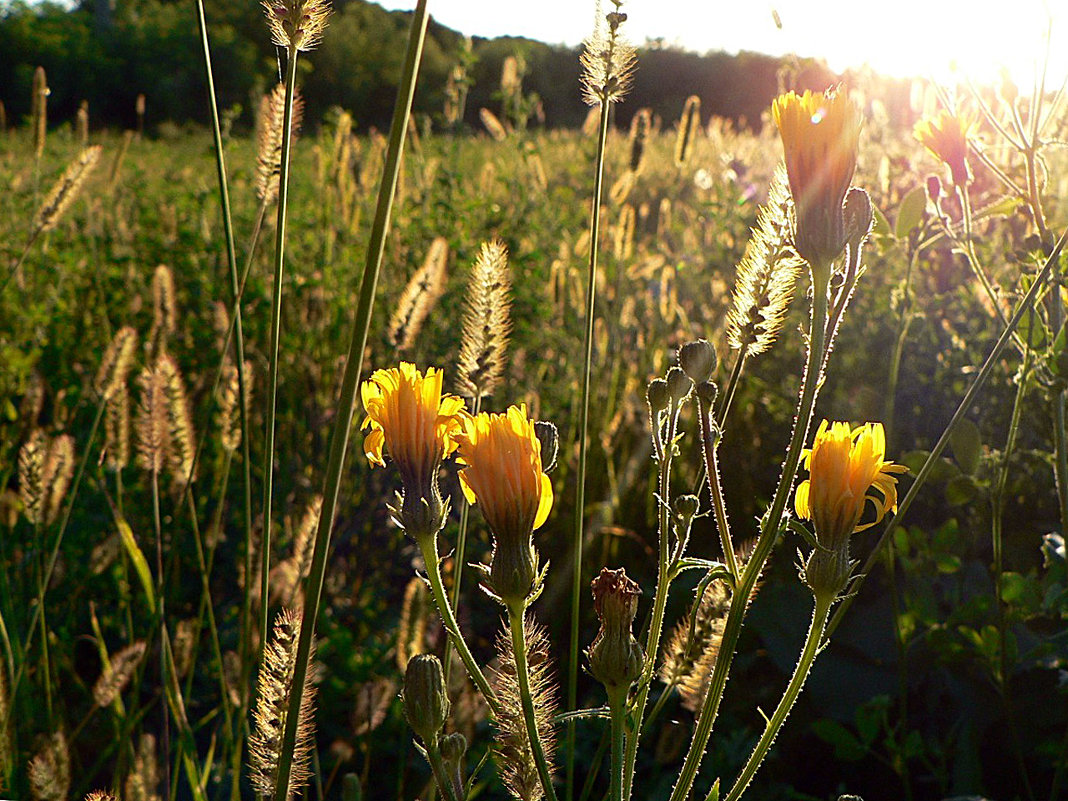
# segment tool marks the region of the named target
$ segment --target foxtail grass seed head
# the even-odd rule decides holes
[[[638,111],[632,119],[629,134],[630,147],[629,168],[630,172],[637,174],[641,172],[645,159],[645,148],[651,125],[651,111],[647,107]]]
[[[165,397],[165,409],[170,447],[167,451],[166,465],[177,482],[194,481],[195,437],[193,427],[191,409],[182,375],[177,363],[170,354],[164,353],[157,359],[156,370],[163,385]]]
[[[727,332],[729,345],[747,357],[759,355],[771,347],[782,327],[789,304],[792,299],[802,263],[791,246],[791,230],[793,226],[793,212],[785,169],[780,166],[772,178],[767,202],[760,209],[743,257],[738,266],[736,282],[727,318]]]
[[[502,782],[514,798],[523,801],[540,801],[543,797],[543,791],[527,732],[511,634],[506,624],[497,639],[498,668],[490,674],[500,705],[495,756]],[[545,628],[527,620],[523,627],[529,672],[531,699],[535,713],[535,723],[551,776],[553,772],[552,756],[555,751],[555,735],[552,724],[558,705],[558,691],[551,672],[547,634]]]
[[[168,420],[165,378],[155,367],[145,366],[138,378],[140,397],[135,422],[138,462],[142,468],[151,473],[159,474],[162,470],[170,447],[170,434]]]
[[[106,350],[94,380],[94,389],[102,399],[108,400],[118,391],[120,386],[125,384],[135,356],[137,343],[137,333],[131,326],[124,326],[116,332]]]
[[[70,755],[65,735],[61,732],[53,733],[29,763],[28,775],[31,795],[34,801],[66,801],[70,786]]]
[[[129,464],[130,454],[130,398],[126,383],[118,385],[118,391],[106,400],[105,415],[105,442],[106,464],[111,470],[122,470]]]
[[[332,11],[329,0],[262,0],[261,4],[264,9],[273,44],[279,47],[294,51],[308,52],[319,44],[329,16]]]
[[[72,480],[75,466],[74,439],[69,435],[60,435],[49,443],[42,476],[42,484],[48,496],[43,511],[43,522],[47,525],[53,524],[58,518],[61,507]]]
[[[88,144],[89,124],[88,101],[83,101],[79,107],[76,116],[76,139],[81,147],[85,148]]]
[[[159,781],[157,759],[156,739],[151,733],[143,733],[140,738],[132,766],[125,783],[124,790],[124,801],[159,801],[158,787]]]
[[[598,12],[595,31],[586,41],[580,60],[582,72],[581,81],[584,100],[588,105],[603,107],[622,99],[631,86],[636,65],[636,53],[634,47],[628,42],[619,29],[628,16],[619,10],[622,5],[621,0],[611,0],[615,9],[603,16]]]
[[[157,352],[165,348],[168,338],[175,333],[177,327],[176,322],[176,310],[175,289],[173,273],[168,266],[161,264],[154,269],[152,284],[153,308],[153,325],[150,337]]]
[[[423,579],[418,577],[410,580],[405,590],[397,632],[397,642],[396,655],[398,668],[403,671],[413,657],[424,652],[427,620],[426,609],[428,595],[426,585]]]
[[[282,743],[289,709],[289,694],[292,687],[301,623],[300,611],[284,609],[275,618],[272,638],[265,647],[257,685],[257,699],[253,717],[253,729],[249,738],[251,780],[256,791],[272,801],[289,801],[310,778],[310,764],[314,742],[314,687],[311,681],[306,682],[300,704],[296,738],[291,764],[289,783],[284,799],[274,799]]]
[[[273,203],[277,197],[281,163],[286,89],[284,84],[279,83],[266,95],[261,99],[257,122],[258,134],[258,143],[255,182],[256,195],[265,206]],[[295,139],[302,123],[304,106],[303,98],[296,92],[293,101],[291,129],[291,138]]]
[[[129,683],[146,649],[145,641],[139,641],[121,650],[110,659],[110,663],[104,670],[94,685],[92,690],[94,701],[99,708],[105,708],[111,705],[120,695]]]
[[[237,367],[227,359],[223,367],[218,408],[218,424],[220,431],[220,442],[224,450],[231,454],[235,453],[240,446],[242,433],[241,429],[240,384]],[[245,396],[245,408],[248,410],[252,391],[253,373],[251,362],[245,361],[243,373]]]
[[[39,65],[35,70],[32,83],[31,112],[33,135],[33,144],[35,157],[38,161],[42,157],[45,144],[47,128],[47,99],[50,93],[44,68]]]
[[[118,801],[115,795],[105,790],[93,790],[85,796],[85,801]]]
[[[361,397],[367,415],[360,428],[370,430],[364,441],[364,453],[372,465],[385,466],[384,456],[387,452],[400,470],[403,490],[400,508],[393,510],[396,522],[415,539],[436,536],[443,525],[446,511],[438,486],[438,471],[442,461],[457,449],[456,436],[462,431],[465,404],[461,398],[442,393],[442,371],[429,367],[424,375],[411,363],[401,362],[399,368],[379,369],[361,386]]]
[[[48,448],[46,437],[41,430],[34,430],[19,450],[18,465],[19,495],[24,513],[29,523],[36,524],[43,521],[43,512],[46,502],[46,488],[43,482],[45,464]]]
[[[829,266],[841,253],[845,244],[842,204],[855,171],[861,121],[860,111],[844,92],[832,89],[825,92],[805,91],[801,96],[791,91],[777,97],[771,109],[783,143],[790,187],[796,211],[795,249],[813,268],[821,271],[821,281],[829,279]]]
[[[849,542],[853,533],[875,526],[889,512],[896,511],[897,495],[895,474],[906,472],[907,468],[885,460],[885,436],[881,423],[869,423],[853,428],[848,423],[823,420],[816,433],[812,448],[803,451],[804,465],[811,475],[797,486],[794,505],[800,518],[812,520],[818,545],[805,568],[805,579],[817,596],[826,595],[832,598],[842,591],[850,576]],[[862,515],[870,504],[875,518],[861,524]]]
[[[472,398],[492,395],[499,385],[503,371],[510,331],[511,281],[505,244],[495,239],[482,245],[471,270],[464,299],[462,336],[458,364],[457,392],[462,396]]]
[[[670,687],[677,687],[684,706],[693,712],[701,707],[707,690],[711,673],[717,659],[730,605],[730,594],[723,581],[718,581],[711,584],[706,588],[697,606],[695,618],[688,615],[680,621],[665,643],[662,662],[659,674],[662,681]]]
[[[700,109],[700,98],[696,95],[690,95],[685,102],[677,133],[674,154],[674,162],[677,168],[684,167],[690,160],[693,150],[695,140],[701,128]]]
[[[963,188],[970,182],[971,176],[968,165],[969,140],[976,126],[975,116],[965,113],[954,113],[943,108],[935,117],[923,119],[917,122],[914,128],[914,136],[927,150],[949,168],[954,186]]]
[[[509,407],[504,414],[481,414],[463,419],[463,430],[456,435],[459,448],[458,463],[463,466],[459,474],[461,489],[470,503],[479,505],[493,536],[494,548],[488,572],[488,589],[508,608],[524,607],[540,590],[538,556],[533,546],[532,535],[547,519],[553,500],[552,484],[542,467],[541,446],[533,421],[528,418],[525,404]]]
[[[641,591],[637,583],[627,577],[624,569],[612,570],[604,567],[591,584],[595,610],[601,626],[588,652],[591,675],[604,685],[610,696],[619,691],[626,691],[641,675],[645,657],[644,652],[632,633],[632,624],[637,613],[638,599]]]
[[[509,130],[493,112],[486,108],[481,108],[479,112],[479,118],[486,130],[495,141],[504,141],[508,136]]]
[[[94,145],[83,150],[75,160],[71,162],[50,190],[34,217],[33,228],[35,232],[42,233],[53,230],[79,194],[89,176],[98,163],[101,152],[101,145]]]
[[[431,654],[417,654],[410,659],[405,670],[403,696],[405,716],[410,726],[423,742],[429,746],[436,745],[440,733],[448,719],[450,704],[445,683],[443,668],[437,657]]]
[[[409,350],[415,343],[429,314],[444,291],[447,278],[447,265],[449,253],[448,240],[443,237],[436,237],[432,242],[422,265],[415,273],[404,288],[393,314],[389,326],[389,338],[399,351]]]

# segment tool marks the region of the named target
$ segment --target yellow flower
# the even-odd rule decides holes
[[[916,123],[914,130],[915,137],[922,144],[937,158],[950,168],[953,182],[958,186],[963,187],[970,181],[967,163],[968,145],[968,138],[976,123],[974,117],[966,114],[954,114],[943,108],[935,118],[922,120]]]
[[[888,511],[896,511],[897,495],[895,473],[905,472],[907,468],[885,460],[885,437],[882,423],[867,423],[852,429],[847,422],[828,423],[825,419],[818,428],[812,448],[804,452],[805,465],[811,476],[798,486],[795,497],[795,508],[800,517],[813,520],[817,539],[824,548],[835,550],[848,545],[849,538],[853,533],[870,527],[881,521]],[[869,502],[875,511],[875,519],[861,525],[860,519]]]
[[[797,214],[795,248],[813,267],[823,267],[839,256],[845,244],[842,204],[855,171],[861,121],[859,110],[846,95],[832,89],[818,94],[807,90],[800,96],[791,91],[779,96],[773,103],[772,112],[783,143],[787,172]]]
[[[367,416],[360,428],[370,430],[364,441],[364,452],[371,464],[384,465],[384,448],[398,466],[404,487],[404,504],[398,519],[414,536],[441,519],[442,508],[437,486],[437,473],[443,459],[457,448],[456,435],[460,432],[465,416],[463,399],[450,395],[442,395],[442,371],[429,367],[424,376],[412,363],[401,362],[399,368],[379,369],[361,386],[361,395]],[[430,519],[420,512],[422,500],[427,502]]]
[[[478,504],[494,536],[495,544],[490,576],[493,592],[506,602],[521,602],[533,591],[537,576],[537,558],[531,543],[531,533],[544,523],[552,506],[553,494],[551,481],[543,471],[540,441],[524,405],[509,407],[504,414],[482,414],[466,418],[463,431],[455,435],[460,447],[458,462],[464,466],[459,475],[462,490],[469,502]]]

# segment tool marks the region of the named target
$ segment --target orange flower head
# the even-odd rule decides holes
[[[896,511],[897,494],[895,473],[905,472],[907,468],[885,460],[885,437],[882,423],[867,423],[852,429],[847,422],[828,423],[825,419],[818,428],[812,448],[804,452],[805,465],[811,476],[798,486],[795,497],[795,508],[800,517],[813,520],[817,539],[825,548],[834,549],[847,545],[850,535],[879,523],[888,511]],[[875,512],[875,519],[861,525],[859,520],[870,502]]]
[[[773,103],[772,112],[782,140],[788,177],[796,211],[795,249],[812,266],[822,268],[838,257],[845,245],[845,236],[842,205],[855,171],[861,122],[860,109],[844,94],[832,89],[825,92],[805,91],[801,96],[792,91],[779,96]]]
[[[522,602],[535,591],[538,578],[537,556],[532,546],[532,533],[544,523],[552,506],[553,496],[551,481],[543,471],[540,441],[524,405],[510,407],[502,414],[483,413],[465,419],[463,430],[455,436],[459,445],[458,462],[464,466],[459,475],[462,490],[468,501],[479,505],[494,537],[494,552],[490,569],[491,590],[506,603]]]
[[[914,136],[931,153],[950,168],[953,182],[957,186],[964,187],[970,180],[967,160],[968,148],[968,139],[976,124],[975,118],[967,114],[955,114],[943,108],[935,118],[918,121],[914,128]]]
[[[401,362],[399,368],[378,369],[361,387],[361,395],[367,415],[360,428],[370,430],[364,441],[364,452],[372,465],[385,465],[383,453],[387,451],[400,470],[404,489],[403,506],[397,520],[415,536],[436,521],[440,524],[443,513],[437,482],[437,473],[443,459],[457,448],[456,438],[466,417],[464,400],[451,395],[442,395],[442,371],[429,367],[424,375],[411,363]]]

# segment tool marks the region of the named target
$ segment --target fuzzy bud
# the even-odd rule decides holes
[[[689,494],[685,494],[676,498],[673,505],[673,511],[681,529],[688,529],[693,519],[697,514],[699,510],[699,500],[697,496]]]
[[[677,367],[673,367],[668,370],[666,379],[667,387],[670,398],[675,403],[680,404],[689,398],[690,394],[694,387],[694,381],[681,369]]]
[[[937,203],[942,195],[942,183],[939,176],[932,174],[926,178],[926,188],[927,194],[932,202]]]
[[[821,597],[832,599],[836,598],[847,588],[855,562],[849,558],[848,543],[841,547],[832,549],[816,548],[809,557],[804,567],[802,578],[817,598]]]
[[[423,742],[428,744],[436,742],[449,714],[450,704],[447,695],[442,666],[437,657],[429,654],[420,654],[410,658],[405,672],[403,694],[405,714],[410,726]]]
[[[688,377],[698,384],[709,380],[717,367],[717,356],[714,346],[706,340],[700,339],[685,344],[680,350],[678,356],[679,365]]]
[[[873,220],[873,210],[870,198],[865,190],[857,187],[851,187],[846,196],[843,205],[843,213],[845,224],[846,240],[851,243],[860,243],[871,231]]]
[[[670,403],[671,397],[668,390],[667,382],[663,379],[658,378],[651,381],[648,386],[646,396],[650,411],[654,418],[661,412],[667,409]]]
[[[696,392],[700,403],[707,409],[711,409],[716,400],[718,392],[717,386],[713,383],[709,381],[699,382],[696,388]]]
[[[534,424],[535,434],[540,443],[541,453],[542,471],[547,474],[556,467],[559,445],[558,429],[554,423],[547,421],[536,421]]]
[[[641,591],[637,583],[627,578],[624,569],[612,570],[604,567],[600,574],[592,583],[595,610],[601,625],[598,633],[588,652],[590,672],[609,692],[626,691],[641,675],[645,656],[641,647],[632,634],[631,627],[637,613],[638,599]]]

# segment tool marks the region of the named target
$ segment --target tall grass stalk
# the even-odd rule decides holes
[[[264,484],[261,543],[260,630],[261,650],[266,646],[268,629],[268,605],[272,512],[272,503],[279,345],[281,319],[284,255],[288,198],[289,171],[292,139],[292,122],[298,55],[299,51],[295,43],[291,43],[287,50],[286,88],[278,184],[277,215],[272,292],[272,304],[270,324],[269,367],[267,395],[263,480]],[[286,798],[283,792],[278,798]]]
[[[780,534],[783,514],[792,488],[808,432],[821,379],[825,352],[828,311],[828,286],[823,276],[830,276],[830,264],[818,269],[813,265],[812,309],[810,322],[808,355],[793,432],[781,475],[771,506],[761,521],[760,532],[754,551],[735,589],[725,625],[719,654],[682,769],[671,796],[671,801],[684,801],[689,795],[705,752],[722,697],[749,601],[762,569]]]
[[[297,734],[297,725],[323,583],[332,527],[334,523],[343,467],[353,420],[374,299],[399,172],[401,155],[405,139],[428,20],[427,0],[418,0],[413,15],[403,69],[395,104],[382,180],[379,189],[375,216],[371,231],[349,349],[344,371],[336,421],[332,434],[320,518],[316,533],[310,570],[305,589],[305,598],[301,630],[277,777],[275,799],[284,801],[289,783],[292,756]],[[289,131],[288,120],[283,130]]]
[[[240,650],[242,670],[241,692],[242,710],[247,707],[247,680],[250,667],[251,633],[252,513],[248,420],[243,327],[240,301],[244,280],[239,285],[226,166],[210,53],[205,14],[202,0],[197,0],[197,17],[205,66],[220,195],[231,289],[232,311],[231,325],[234,333],[235,363],[238,379],[238,403],[242,442],[243,499],[245,546],[244,570],[245,578],[241,617],[242,623]],[[228,723],[228,729],[234,747],[232,770],[231,798],[235,801],[239,798],[239,779],[243,738],[237,736]],[[263,216],[262,209],[257,219],[256,236]],[[221,507],[225,499],[225,483],[219,502]],[[191,509],[191,514],[195,518],[195,509]]]
[[[601,110],[594,170],[595,180],[591,206],[590,229],[590,246],[587,281],[583,351],[582,386],[579,407],[578,435],[579,450],[576,474],[573,538],[571,605],[567,695],[567,709],[574,709],[577,705],[577,682],[579,657],[580,599],[582,595],[582,572],[585,514],[585,482],[588,448],[589,401],[591,386],[595,301],[604,166],[609,122],[609,105],[606,98],[602,98],[600,105]],[[567,724],[566,749],[566,782],[568,799],[573,798],[576,722],[572,720]]]

